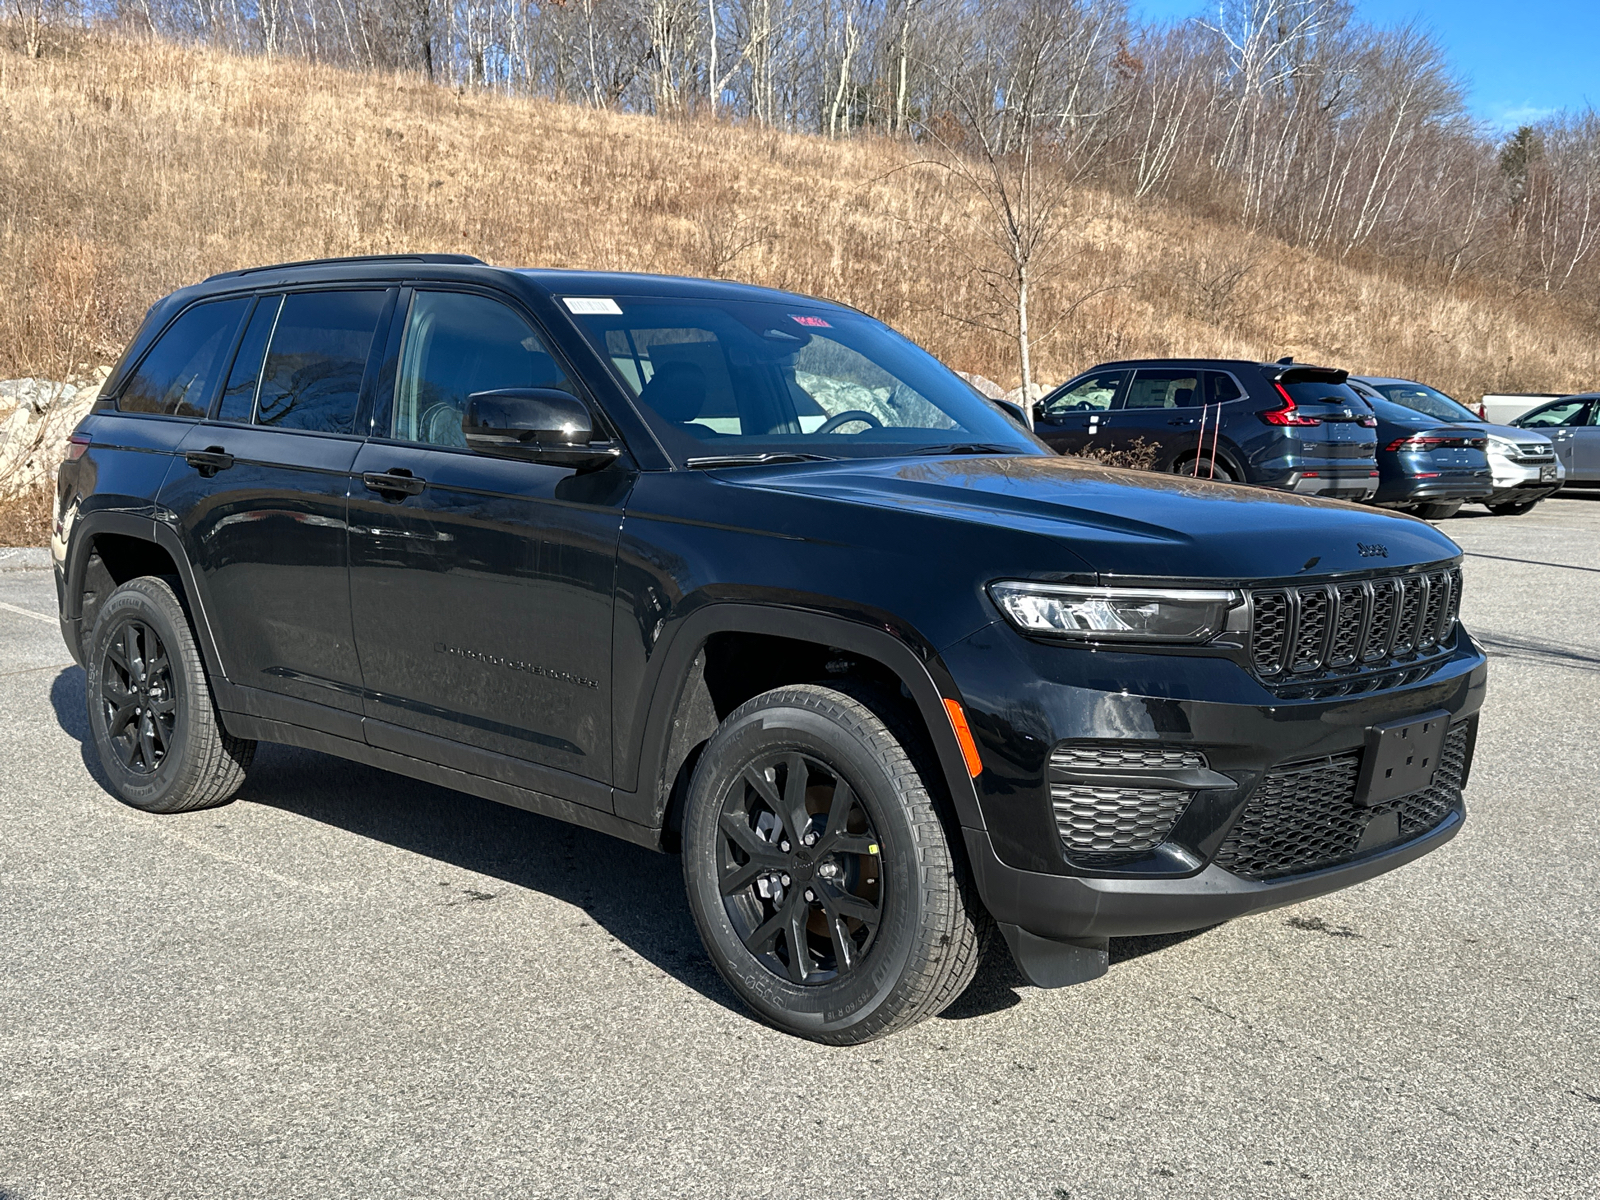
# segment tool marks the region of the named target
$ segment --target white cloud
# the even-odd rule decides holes
[[[1519,104],[1502,104],[1490,106],[1485,113],[1484,118],[1489,127],[1496,132],[1508,132],[1524,125],[1535,123],[1560,111],[1557,107],[1537,105],[1527,100]]]

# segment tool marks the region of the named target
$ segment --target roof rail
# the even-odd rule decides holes
[[[413,254],[383,254],[324,258],[294,261],[241,269],[216,274],[207,278],[205,282],[242,276],[253,273],[300,267],[383,262],[412,262],[438,264],[485,265],[483,260],[475,256],[464,254],[434,253],[417,253]]]

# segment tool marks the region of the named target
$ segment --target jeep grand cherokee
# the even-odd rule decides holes
[[[77,432],[59,478],[55,555],[62,633],[86,671],[91,735],[114,791],[128,805],[167,814],[224,803],[237,793],[259,740],[310,747],[681,853],[689,903],[710,956],[731,987],[766,1021],[821,1042],[851,1043],[894,1031],[947,1006],[971,980],[988,933],[997,927],[1027,978],[1050,987],[1103,973],[1108,937],[1196,928],[1365,880],[1435,848],[1459,831],[1486,659],[1457,621],[1462,582],[1457,546],[1422,521],[1297,495],[1102,467],[1056,456],[914,344],[859,311],[810,298],[724,283],[637,275],[496,269],[462,256],[406,256],[284,265],[219,275],[157,302]]]

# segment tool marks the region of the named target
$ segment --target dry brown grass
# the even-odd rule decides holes
[[[68,373],[78,362],[112,360],[152,299],[214,271],[284,259],[390,251],[469,251],[493,262],[712,274],[841,298],[889,321],[958,368],[1016,383],[1014,347],[950,317],[983,302],[957,248],[976,244],[930,170],[905,168],[915,151],[876,139],[840,143],[726,125],[682,123],[436,88],[418,81],[91,36],[37,62],[0,50],[0,375]],[[1600,376],[1600,344],[1580,321],[1541,296],[1514,296],[1480,279],[1444,286],[1409,280],[1378,265],[1340,264],[1164,206],[1084,190],[1076,195],[1067,271],[1036,300],[1036,325],[1047,330],[1074,296],[1115,284],[1058,325],[1036,354],[1040,378],[1052,381],[1111,356],[1193,353],[1326,361],[1365,371],[1420,376],[1469,398],[1485,390],[1578,390]]]
[[[0,547],[23,547],[47,545],[50,537],[54,496],[53,488],[37,487],[14,494],[0,497]]]

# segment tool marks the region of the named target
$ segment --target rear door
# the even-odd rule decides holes
[[[632,476],[625,464],[582,475],[567,467],[481,455],[466,449],[461,420],[469,394],[501,388],[551,387],[580,393],[539,329],[503,299],[486,293],[418,288],[404,304],[395,381],[376,409],[374,434],[355,460],[350,535],[355,635],[367,688],[367,739],[374,745],[609,809],[609,788],[582,785],[610,782],[612,607],[617,543]],[[537,768],[555,768],[565,776],[539,775]]]
[[[1102,424],[1106,423],[1114,402],[1125,384],[1130,373],[1125,368],[1092,372],[1069,382],[1040,401],[1034,433],[1059,453],[1074,453],[1099,440]]]
[[[398,291],[377,287],[261,295],[245,328],[213,417],[192,427],[161,496],[176,515],[178,531],[204,590],[225,673],[231,682],[257,691],[256,715],[295,722],[315,720],[340,736],[359,738],[362,681],[350,615],[346,513],[352,468],[361,440],[356,424],[364,383],[377,365],[376,334]],[[313,703],[351,714],[344,723],[275,699]]]
[[[1154,450],[1154,465],[1164,469],[1180,459],[1193,454],[1198,444],[1203,402],[1201,371],[1191,368],[1141,368],[1136,370],[1116,410],[1109,417],[1106,444],[1116,449],[1136,450],[1142,445]]]

